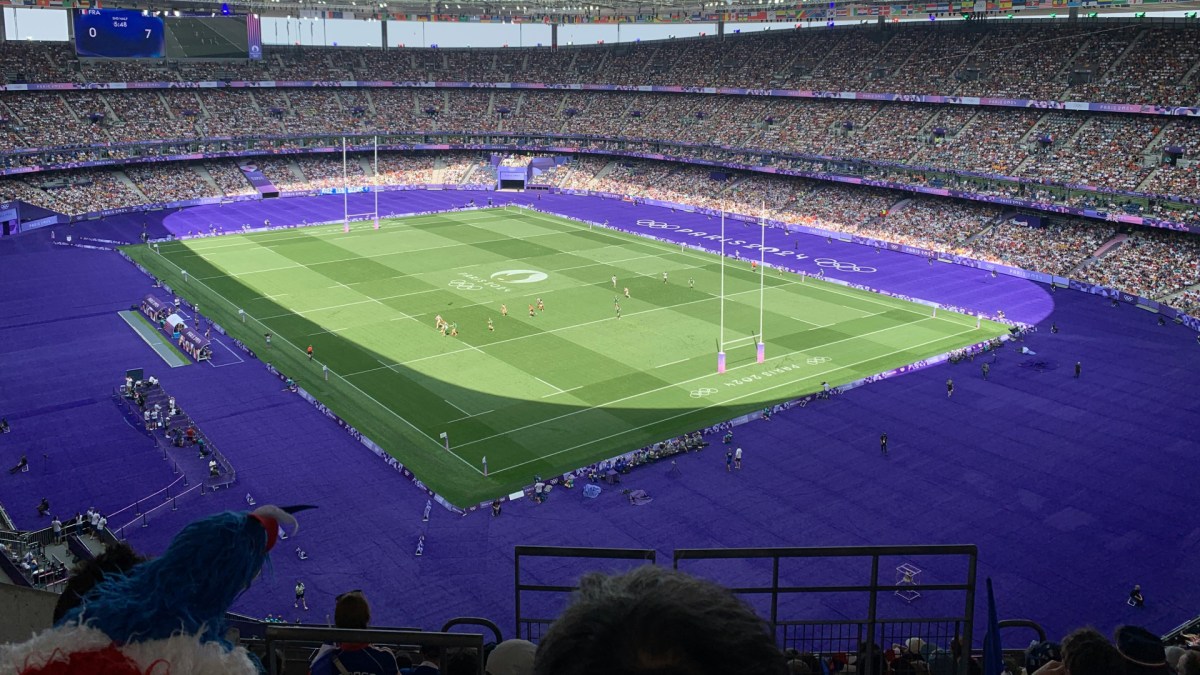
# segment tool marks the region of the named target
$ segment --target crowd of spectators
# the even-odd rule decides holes
[[[64,214],[78,214],[145,203],[145,199],[141,197],[127,180],[122,180],[119,172],[102,170],[79,170],[68,172],[49,174],[39,174],[23,179],[9,179],[0,184],[0,195],[7,199],[10,194],[15,198]]]
[[[1113,225],[1081,220],[1052,219],[1042,228],[1001,220],[1002,207],[962,203],[929,197],[910,197],[885,190],[849,187],[783,177],[751,174],[716,180],[707,169],[637,161],[612,161],[587,156],[572,162],[557,174],[557,185],[563,189],[588,190],[663,200],[755,216],[764,214],[769,219],[885,240],[1056,275],[1067,275],[1151,298],[1164,298],[1200,282],[1200,244],[1192,235],[1144,230],[1093,263],[1079,267],[1117,233]],[[1181,294],[1180,302],[1196,302],[1197,293]]]
[[[1073,275],[1085,282],[1117,288],[1143,297],[1160,298],[1200,283],[1200,242],[1195,241],[1196,237],[1181,233],[1138,230],[1131,232],[1125,241],[1097,261],[1081,268]]]
[[[255,194],[256,190],[250,184],[237,164],[232,162],[208,162],[204,164],[204,168],[224,195],[230,197]]]
[[[125,173],[148,199],[163,202],[183,201],[201,198],[223,196],[221,190],[204,179],[191,165],[181,163],[164,166],[134,165],[126,168]]]
[[[666,162],[580,156],[546,177],[556,187],[664,201],[847,233],[1076,278],[1151,298],[1167,298],[1200,282],[1200,246],[1191,235],[1140,230],[1106,254],[1092,261],[1091,255],[1114,235],[1113,226],[1091,221],[1051,219],[1046,227],[1033,228],[1001,221],[1002,207],[941,199],[860,186],[850,186],[781,176]],[[16,198],[63,213],[74,214],[135,205],[147,201],[173,201],[223,195],[254,194],[234,161],[212,162],[203,165],[137,165],[120,170],[76,170],[0,181],[0,199]],[[265,158],[257,162],[266,177],[284,192],[310,192],[324,188],[401,184],[495,184],[496,172],[485,153],[424,154],[381,152],[377,180],[369,155],[353,154],[344,167],[340,155]],[[504,165],[525,165],[531,156],[511,153],[503,158]],[[1043,199],[1040,191],[1031,189],[1025,196]],[[1195,302],[1194,294],[1183,294],[1182,302]],[[1096,207],[1116,208],[1116,204],[1089,204]],[[981,191],[981,186],[959,186]]]
[[[257,90],[28,92],[0,94],[0,131],[14,147],[56,148],[39,153],[6,156],[4,163],[14,166],[174,152],[184,142],[193,150],[225,149],[218,139],[305,135],[326,146],[337,142],[341,134],[516,131],[577,134],[678,144],[656,148],[671,156],[719,159],[732,152],[747,154],[749,162],[766,162],[758,152],[853,158],[871,162],[974,172],[1107,189],[1198,197],[1196,173],[1190,168],[1200,157],[1200,119],[1183,118],[1165,123],[1148,116],[851,101],[622,92],[399,90],[261,89]],[[132,147],[126,143],[177,138],[178,144]],[[297,139],[270,140],[275,147],[303,147],[310,142]],[[617,141],[593,140],[593,147]],[[1184,219],[1200,219],[1194,212]]]
[[[1065,276],[1113,236],[1115,228],[1098,223],[1076,220],[1052,221],[1042,227],[1031,227],[1011,220],[997,223],[971,242],[964,254],[977,259],[1004,264],[1033,271]]]
[[[379,182],[386,185],[414,185],[440,183],[436,176],[436,160],[434,155],[401,155],[389,153],[380,155],[378,164]]]
[[[0,77],[5,82],[38,81],[63,82],[246,80],[340,81],[344,80],[589,82],[618,85],[716,86],[760,89],[785,88],[825,91],[883,91],[901,93],[1197,105],[1200,93],[1193,71],[1200,59],[1194,27],[1076,22],[990,22],[985,31],[963,24],[906,24],[883,34],[868,26],[835,30],[783,30],[741,35],[723,40],[681,40],[571,49],[374,50],[310,47],[268,47],[260,63],[173,63],[169,69],[161,62],[80,61],[63,45],[7,43],[0,53]]]

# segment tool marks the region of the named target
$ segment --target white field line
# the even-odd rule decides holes
[[[443,443],[431,436],[391,408],[383,404],[350,381],[334,372],[342,380],[360,394],[431,442],[439,449],[444,449]],[[205,288],[211,293],[225,302],[232,308],[238,307],[222,294],[216,291],[202,281],[193,277],[194,281]],[[451,452],[453,456],[481,476],[482,471],[455,453]],[[283,336],[279,335],[278,339],[300,353],[307,353]],[[182,272],[182,268],[168,258],[160,255],[163,260]],[[246,316],[263,326],[267,325],[247,312]]]
[[[602,441],[677,418],[719,406],[724,406],[750,396],[761,394],[784,386],[794,386],[795,380],[765,388],[751,391],[745,394],[700,408],[696,408],[649,423],[630,428],[601,438],[596,438],[580,444],[506,467],[490,471],[489,475],[516,468]],[[859,362],[838,367],[816,373],[811,376],[820,376],[835,372],[877,359],[886,357],[913,348],[952,338],[976,330],[971,329],[950,335],[945,335],[917,345],[909,345],[902,349],[880,355],[876,355]],[[467,443],[458,447],[464,447]],[[761,365],[755,363],[750,365]]]
[[[626,401],[646,395],[688,384],[712,377],[712,372],[701,376],[651,389],[604,403],[556,416],[502,432],[460,444],[460,448],[510,434],[519,431]],[[895,325],[825,343],[806,349],[805,352],[816,351],[834,344],[862,338],[867,336],[917,324],[927,320],[927,318],[912,322]],[[764,363],[797,354],[803,352],[788,352],[765,360]],[[742,368],[762,365],[756,362],[752,362],[731,368],[726,372]],[[867,359],[867,361],[890,355],[885,354]],[[942,336],[932,342],[955,336]],[[976,329],[972,328],[965,332],[971,332]]]
[[[669,366],[685,362],[691,359],[689,358],[686,358],[657,366],[654,368],[660,368]]]
[[[558,393],[563,393],[564,390],[538,377],[535,376],[532,378],[553,389]]]
[[[469,417],[470,413],[455,404],[451,401],[447,399],[442,399],[447,403],[453,407],[460,412]]]
[[[228,351],[237,359],[237,363],[226,363],[219,366],[213,364],[211,358],[208,362],[214,367],[222,367],[230,365],[235,365],[238,363],[244,363],[243,359],[227,345],[226,346],[222,340],[216,340],[217,343],[220,344]]]
[[[890,302],[886,302],[869,297],[875,293],[854,289],[854,293],[836,289],[836,284],[820,280],[818,284],[805,283],[806,286],[813,285],[819,290],[839,295],[856,298],[861,300],[893,309],[905,311],[916,314],[922,313],[905,306],[915,304],[908,301],[886,296]],[[708,257],[702,256],[692,249],[675,251],[673,243],[659,241],[645,238],[633,233],[621,231],[602,230],[601,232],[609,237],[624,241],[628,241],[627,237],[642,241],[648,244],[657,244],[659,248],[668,249],[673,253],[679,253],[705,259],[709,257],[720,257],[720,252],[709,252]],[[544,218],[556,218],[551,214],[546,214],[535,211],[531,215]],[[566,222],[578,229],[583,229],[582,225],[574,222],[567,217]],[[965,324],[941,317],[935,319],[959,325]]]
[[[360,255],[338,259],[314,261],[306,264],[296,263],[284,266],[216,275],[208,277],[199,277],[202,280],[231,277],[238,278],[251,275],[297,268],[308,268],[314,265],[320,265],[392,256],[397,256],[429,251],[460,247],[473,247],[483,244],[513,241],[515,237],[505,237],[503,238],[465,243],[460,242],[430,247],[381,253]],[[560,231],[555,231],[525,236],[519,239],[523,241],[539,237],[562,235],[567,233]],[[269,251],[270,247],[258,246]]]
[[[489,343],[483,346],[488,347],[570,330],[613,320],[612,316],[595,320],[547,330],[537,333],[525,335]],[[688,305],[716,300],[717,296],[709,295],[702,299],[680,303],[673,305],[656,307],[640,311],[623,314],[624,318],[661,311],[674,309]],[[479,348],[473,347],[466,349],[460,349],[426,356],[395,363],[386,367],[390,369],[399,366],[403,366]],[[383,368],[372,368],[347,374],[346,378],[380,370]],[[747,293],[756,293],[759,289],[751,289],[737,293],[727,294],[726,298]],[[792,320],[817,328],[822,327],[799,319]]]
[[[580,385],[569,389],[561,390],[548,394],[542,396],[543,399],[552,397],[557,396],[561,394],[581,389],[584,385]]]
[[[494,410],[489,410],[478,413],[471,414],[464,416],[466,417],[457,418],[453,420],[449,420],[446,424],[449,424],[481,416],[495,412]]]
[[[337,305],[292,312],[264,317],[264,319],[280,318],[291,315],[303,315],[311,313],[365,304],[375,301],[387,300],[423,294],[445,290],[444,288],[437,287],[429,289],[388,296],[374,297],[363,300],[344,303]],[[614,261],[600,262],[559,269],[549,269],[548,272],[555,273],[595,266],[609,264],[616,264],[646,257],[659,257],[656,255],[650,255]],[[481,263],[457,269],[466,270],[494,263]],[[583,284],[557,290],[566,290],[585,287],[592,284]],[[487,304],[493,301],[487,301],[459,307],[461,308]],[[509,263],[526,259],[524,258],[517,258],[506,261]],[[260,298],[271,298],[280,296],[256,296]],[[567,252],[573,255],[580,254],[579,251]],[[353,291],[353,289],[344,284],[339,284]],[[410,276],[402,274],[392,278]],[[338,286],[332,286],[328,288],[335,288]]]

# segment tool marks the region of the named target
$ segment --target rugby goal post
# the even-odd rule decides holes
[[[727,361],[727,350],[755,344],[757,364],[765,362],[764,321],[765,260],[765,201],[760,219],[760,259],[757,264],[759,275],[759,323],[757,333],[727,340],[725,326],[725,306],[727,298],[725,290],[726,237],[725,224],[725,208],[722,204],[720,220],[721,236],[719,306],[720,304],[717,364],[717,373],[726,373]]]
[[[378,200],[379,190],[378,137],[373,137],[373,185],[369,188],[373,195],[373,210],[360,213],[349,213],[349,196],[350,190],[348,178],[348,161],[347,140],[344,135],[342,139],[343,159],[343,181],[342,185],[344,213],[343,220],[343,231],[347,234],[350,230],[350,223],[352,219],[368,219],[372,221],[374,229],[378,230],[380,226]]]

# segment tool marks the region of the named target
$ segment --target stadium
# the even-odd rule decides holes
[[[21,665],[14,646],[53,626],[51,610],[96,556],[121,542],[154,561],[118,573],[75,597],[84,618],[137,570],[172,558],[191,523],[262,522],[272,553],[213,614],[269,672],[303,673],[320,642],[380,642],[419,664],[418,646],[444,646],[442,669],[484,673],[483,643],[522,638],[538,645],[538,672],[556,672],[548,645],[585,572],[623,573],[650,565],[713,582],[752,609],[789,672],[1035,672],[1076,628],[1095,626],[1123,672],[1200,670],[1193,461],[1200,444],[1200,160],[1200,19],[1193,4],[1011,0],[920,4],[901,2],[630,4],[608,6],[305,3],[5,6],[0,61],[0,480],[0,666]],[[371,634],[330,628],[354,588],[370,599]],[[232,575],[200,564],[187,577]],[[1149,637],[1137,652],[1129,625]]]

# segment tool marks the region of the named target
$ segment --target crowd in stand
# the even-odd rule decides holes
[[[1200,160],[1200,119],[1184,118],[1165,123],[1154,117],[1077,112],[940,106],[900,103],[619,92],[420,90],[257,89],[245,90],[82,92],[30,92],[0,94],[0,130],[15,147],[55,148],[38,153],[2,157],[8,165],[35,165],[125,156],[132,152],[125,143],[173,139],[190,144],[136,149],[136,154],[176,154],[189,151],[226,149],[217,139],[291,135],[321,136],[320,145],[337,145],[341,134],[519,131],[643,139],[707,147],[658,147],[658,151],[676,156],[717,159],[737,149],[853,158],[1123,190],[1198,197],[1195,163]],[[304,142],[293,139],[272,141],[275,147],[301,147]],[[1168,149],[1177,163],[1166,163]]]
[[[200,174],[191,166],[185,164],[164,166],[132,165],[125,170],[126,175],[135,183],[146,198],[163,202],[182,201],[201,198],[223,196],[219,188],[204,180]]]
[[[1145,297],[1159,298],[1200,282],[1200,250],[1193,236],[1171,232],[1135,231],[1118,247],[1095,264],[1088,265],[1079,270],[1075,276],[1086,282],[1117,288]]]
[[[998,223],[971,242],[968,254],[978,259],[1051,274],[1066,276],[1088,256],[1113,236],[1114,229],[1099,223],[1079,221],[1055,221],[1039,229],[1011,221]]]
[[[835,30],[784,30],[742,35],[735,39],[664,42],[585,49],[512,49],[445,51],[323,49],[316,47],[268,48],[261,63],[179,63],[167,70],[160,63],[88,62],[74,68],[75,55],[63,45],[8,43],[0,50],[0,79],[27,82],[195,81],[221,79],[331,81],[352,80],[589,82],[618,85],[719,86],[758,89],[785,88],[825,91],[881,91],[901,93],[1194,105],[1200,100],[1195,69],[1200,60],[1193,27],[1174,27],[1029,21],[990,24],[987,30],[968,30],[966,26],[906,25],[881,36],[869,28]]]
[[[1190,235],[1154,231],[1137,233],[1093,261],[1092,254],[1117,234],[1114,226],[1102,222],[1052,218],[1045,227],[1029,227],[1002,220],[1003,207],[913,195],[875,188],[847,186],[780,176],[660,162],[580,156],[550,173],[546,180],[560,189],[601,192],[677,203],[857,235],[1074,278],[1157,299],[1195,312],[1200,304],[1195,293],[1180,293],[1200,281],[1200,247]],[[68,214],[142,204],[150,194],[163,201],[254,193],[235,163],[210,161],[201,166],[150,165],[117,171],[83,170],[0,181],[0,199],[16,198]],[[380,179],[374,178],[370,155],[352,155],[346,167],[349,186],[443,184],[495,185],[497,173],[484,153],[406,154],[385,152],[379,154]],[[282,191],[307,192],[343,186],[343,165],[340,157],[299,156],[291,158],[270,158],[257,162],[266,177]],[[530,155],[509,155],[503,160],[506,165],[527,165]]]

